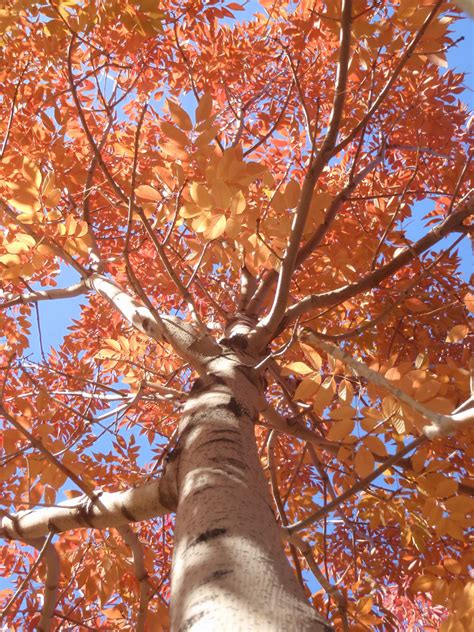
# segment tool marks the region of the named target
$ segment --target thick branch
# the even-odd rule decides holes
[[[94,503],[85,495],[65,501],[51,507],[44,507],[32,510],[24,510],[2,518],[0,529],[0,536],[10,539],[33,539],[47,535],[51,532],[58,533],[81,528],[117,528],[135,522],[146,520],[169,513],[169,509],[162,504],[160,497],[160,480],[154,480],[141,486],[118,492],[95,492],[98,502]]]
[[[58,288],[47,290],[37,290],[16,295],[9,293],[0,292],[0,297],[6,300],[0,304],[0,309],[5,309],[20,304],[36,303],[42,301],[71,298],[83,294],[88,291],[85,282],[80,282],[65,288]]]
[[[190,324],[185,322],[176,316],[160,315],[154,312],[131,296],[112,281],[102,275],[94,274],[87,279],[87,286],[92,288],[118,310],[126,320],[139,331],[159,342],[166,342],[172,345],[175,351],[185,360],[200,372],[205,372],[205,364],[211,356],[219,354],[220,348],[211,337],[201,334]]]
[[[439,224],[418,241],[408,246],[388,263],[363,277],[356,283],[319,294],[311,294],[287,310],[284,321],[285,326],[307,311],[315,308],[326,307],[342,302],[378,285],[385,279],[396,273],[400,269],[409,263],[415,258],[452,232],[461,227],[464,220],[474,213],[474,194],[471,194],[455,213],[448,216]]]
[[[42,612],[40,620],[37,627],[38,632],[49,632],[52,627],[52,621],[57,601],[60,576],[60,557],[54,545],[47,540],[45,546],[45,554],[44,558],[46,566],[46,574]],[[39,542],[38,548],[42,549],[42,542]]]
[[[254,344],[264,345],[271,339],[284,314],[287,302],[291,280],[294,270],[300,243],[310,206],[315,185],[327,161],[337,138],[344,104],[347,80],[350,51],[352,1],[348,0],[343,0],[342,6],[339,60],[337,71],[335,91],[331,117],[328,131],[320,150],[310,165],[303,184],[300,199],[293,220],[289,240],[280,271],[274,301],[270,312],[257,327],[257,334],[254,338]]]

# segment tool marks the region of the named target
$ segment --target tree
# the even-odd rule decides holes
[[[1,11],[1,300],[2,526],[2,561],[15,586],[2,590],[4,629],[269,630],[364,630],[419,629],[468,630],[473,586],[468,574],[473,558],[467,534],[474,510],[473,487],[469,482],[473,413],[469,388],[468,317],[474,298],[460,272],[457,246],[469,234],[474,198],[470,192],[469,113],[459,99],[464,77],[446,68],[446,51],[455,44],[451,28],[461,14],[454,4],[442,0],[261,2],[254,12],[236,2],[114,0],[6,0]],[[37,326],[41,343],[42,301],[53,301],[66,312],[71,297],[81,297],[81,310],[60,347],[31,357],[28,337]]]

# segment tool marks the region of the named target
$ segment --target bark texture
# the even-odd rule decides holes
[[[243,364],[230,352],[210,362],[207,380],[197,380],[186,405],[180,427],[180,439],[172,458],[174,476],[177,483],[177,517],[172,574],[171,620],[173,632],[248,631],[315,631],[331,629],[309,605],[285,556],[268,489],[257,452],[254,433],[254,424],[260,392],[260,379],[253,370]]]

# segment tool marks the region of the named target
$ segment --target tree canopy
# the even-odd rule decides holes
[[[456,4],[441,0],[280,1],[150,0],[5,0],[0,11],[0,389],[2,517],[2,566],[13,583],[0,591],[5,629],[134,629],[167,630],[174,520],[154,488],[179,439],[177,424],[195,378],[206,373],[204,339],[237,351],[261,382],[263,396],[255,422],[257,446],[289,560],[312,605],[339,630],[466,630],[472,620],[474,554],[468,533],[474,515],[472,403],[469,364],[469,312],[474,310],[474,298],[464,277],[457,246],[468,237],[473,212],[470,113],[460,99],[465,76],[447,67],[446,52],[456,44],[453,27],[462,14]],[[81,309],[60,346],[31,356],[30,336],[42,336],[41,304],[52,300],[65,313],[71,297],[81,297]],[[64,287],[65,274],[76,280]]]

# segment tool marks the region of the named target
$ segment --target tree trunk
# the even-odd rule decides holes
[[[257,414],[258,399],[260,395],[260,378],[254,370],[240,363],[232,352],[227,351],[224,355],[211,361],[207,378],[196,380],[180,424],[180,439],[168,465],[174,464],[174,475],[177,486],[177,510],[171,582],[171,627],[173,632],[252,631],[320,631],[331,629],[309,604],[286,558],[256,446],[253,421]]]

